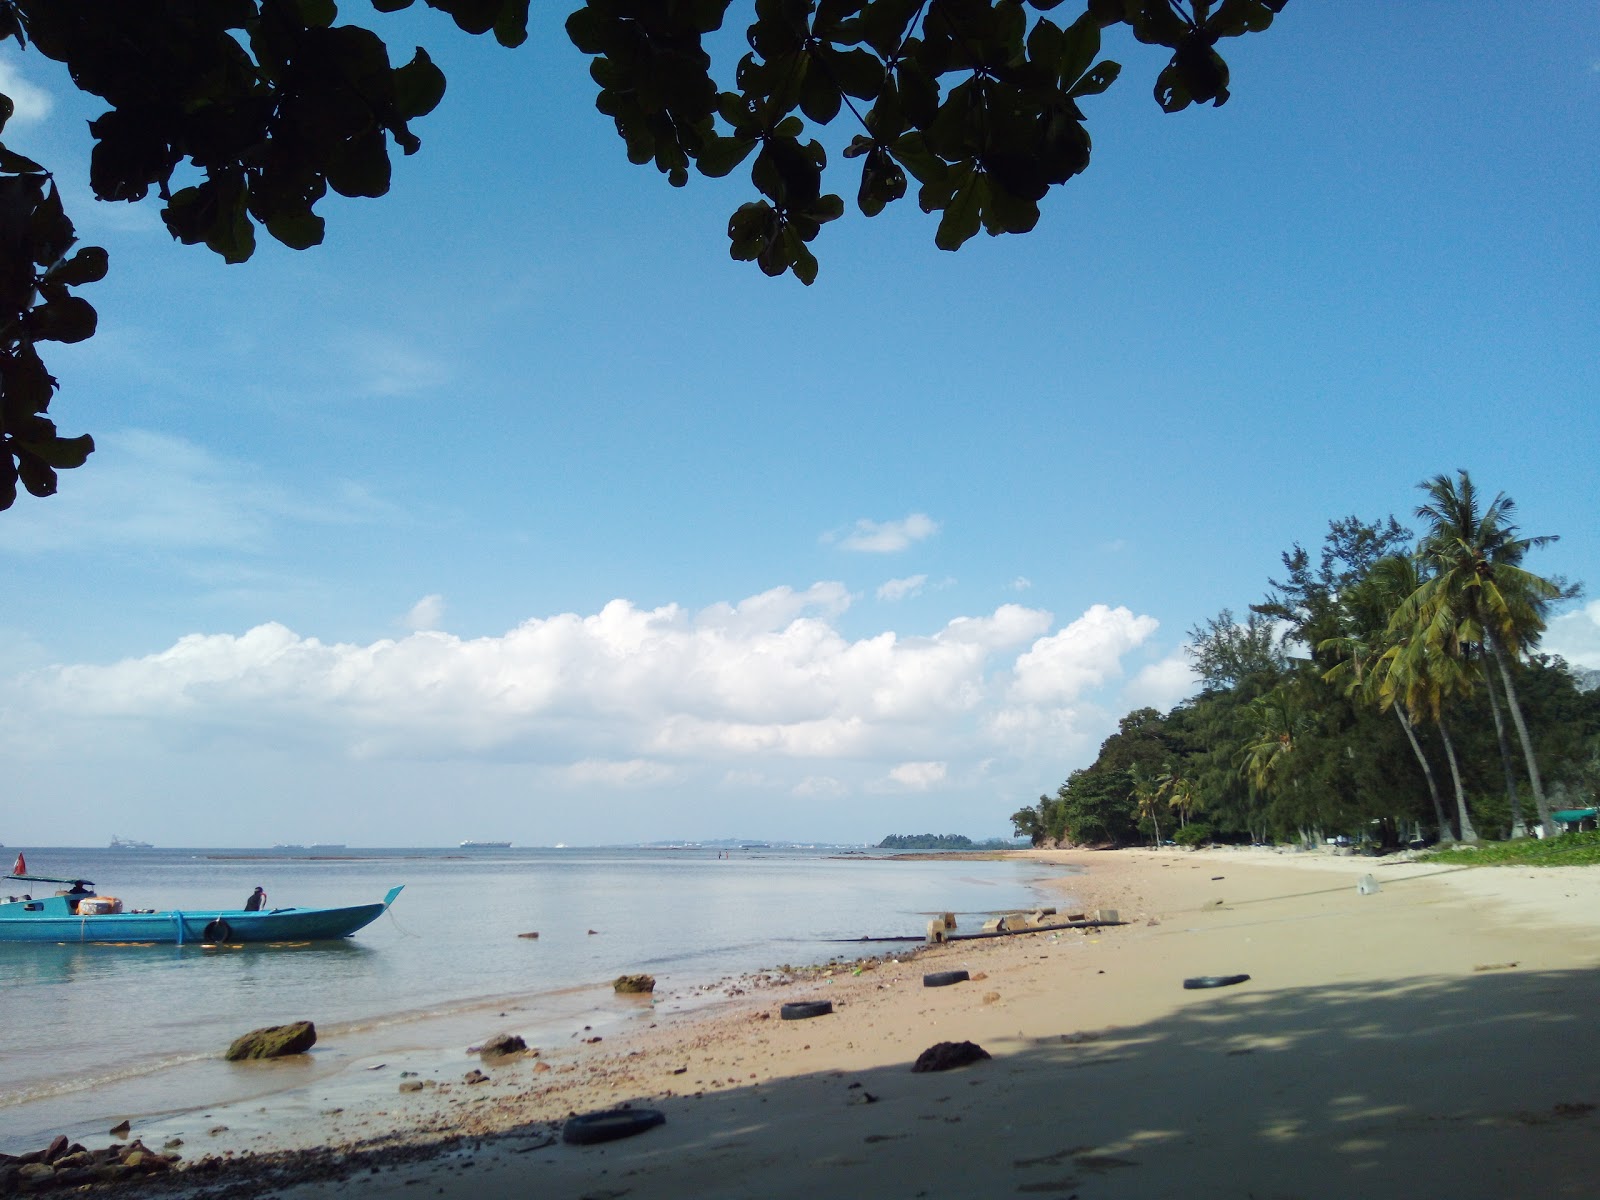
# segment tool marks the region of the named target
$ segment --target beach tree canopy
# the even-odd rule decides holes
[[[1419,542],[1393,518],[1331,520],[1319,555],[1297,544],[1281,556],[1285,572],[1241,622],[1228,608],[1189,630],[1198,694],[1165,713],[1136,709],[1103,744],[1096,760],[1011,817],[1016,832],[1038,843],[1129,844],[1168,827],[1153,802],[1170,780],[1171,806],[1205,813],[1198,833],[1172,836],[1261,841],[1292,837],[1311,845],[1329,834],[1391,847],[1422,837],[1440,842],[1522,836],[1524,796],[1533,799],[1546,837],[1560,831],[1549,820],[1551,808],[1587,807],[1600,784],[1600,690],[1559,660],[1534,653],[1552,604],[1581,594],[1581,586],[1528,571],[1527,554],[1556,539],[1521,535],[1509,497],[1479,492],[1467,471],[1425,480]],[[1514,726],[1521,753],[1513,755],[1506,723]]]
[[[789,273],[809,285],[819,267],[809,245],[847,206],[823,181],[830,157],[812,131],[838,123],[856,209],[871,218],[915,189],[918,205],[938,218],[934,242],[952,251],[977,234],[1026,233],[1039,222],[1041,199],[1088,167],[1092,145],[1082,102],[1110,88],[1122,67],[1103,55],[1104,31],[1121,26],[1140,42],[1171,51],[1154,82],[1154,100],[1167,112],[1229,100],[1230,72],[1218,44],[1269,27],[1285,0],[744,0],[586,0],[565,22],[569,38],[591,61],[599,110],[612,118],[632,163],[653,165],[675,186],[745,168],[753,194],[728,219],[729,253],[773,276]],[[66,65],[75,85],[108,105],[92,124],[91,188],[102,201],[136,202],[154,193],[171,236],[239,264],[252,256],[260,232],[296,250],[316,246],[325,234],[316,206],[330,190],[347,197],[381,197],[390,187],[392,149],[410,155],[422,146],[411,125],[441,102],[446,80],[424,48],[396,67],[377,32],[341,21],[335,0],[0,0],[0,38]],[[61,437],[46,413],[56,385],[37,351],[40,342],[81,341],[95,333],[95,309],[71,290],[105,276],[105,251],[79,247],[48,168],[0,145],[0,324],[0,509],[11,507],[20,484],[37,497],[55,493],[58,470],[82,465],[94,447],[90,436]],[[423,0],[465,30],[515,48],[528,38],[529,0]],[[380,14],[411,8],[415,0],[370,0]],[[0,133],[14,110],[0,95]],[[742,40],[719,35],[742,22]]]

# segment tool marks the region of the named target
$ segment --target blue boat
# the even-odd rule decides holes
[[[0,897],[0,941],[75,944],[205,944],[298,942],[346,938],[373,922],[394,902],[404,885],[392,887],[381,902],[338,908],[151,910],[124,911],[118,898],[97,895],[91,882],[10,873],[6,879],[68,886],[48,896]]]

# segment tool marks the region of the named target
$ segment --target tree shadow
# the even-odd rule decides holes
[[[250,1169],[257,1185],[281,1186],[342,1174],[356,1195],[416,1195],[413,1183],[459,1181],[457,1195],[534,1192],[555,1197],[979,1197],[1009,1195],[1102,1197],[1593,1196],[1600,1162],[1600,1078],[1595,1075],[1600,972],[1493,970],[1457,977],[1428,977],[1266,991],[1252,986],[1186,993],[1177,1012],[1148,1024],[1095,1031],[1074,1028],[1070,994],[1063,990],[1060,1028],[982,1039],[993,1060],[940,1074],[913,1074],[907,1061],[855,1071],[829,1069],[778,1080],[633,1101],[663,1110],[667,1123],[641,1136],[596,1147],[562,1146],[543,1122],[490,1138],[417,1145],[408,1155],[431,1159],[393,1174],[369,1173],[397,1162],[392,1153],[279,1155]],[[833,1042],[850,1031],[848,1009],[802,1028],[752,1020],[750,1040]],[[965,1038],[961,1011],[943,1014],[923,1044]],[[992,1009],[967,1009],[973,1025]],[[217,1168],[219,1186],[237,1169]]]

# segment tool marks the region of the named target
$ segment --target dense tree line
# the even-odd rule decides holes
[[[1144,707],[1125,716],[1092,765],[1073,772],[1057,791],[1012,815],[1016,832],[1038,844],[1314,840],[1340,836],[1389,847],[1413,841],[1466,841],[1560,832],[1552,812],[1593,804],[1600,777],[1600,689],[1584,687],[1563,661],[1537,652],[1552,604],[1578,595],[1578,586],[1540,576],[1523,566],[1527,555],[1555,538],[1521,536],[1512,500],[1502,493],[1487,501],[1464,470],[1421,483],[1420,539],[1392,517],[1372,523],[1353,517],[1332,521],[1317,555],[1297,544],[1282,556],[1284,573],[1241,618],[1228,609],[1190,630],[1190,649],[1202,690],[1167,713]]]

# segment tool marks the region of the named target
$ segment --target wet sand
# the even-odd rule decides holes
[[[1455,868],[1314,854],[1167,851],[1033,852],[1089,871],[1061,882],[1087,908],[1117,908],[1128,925],[935,946],[911,959],[782,983],[750,979],[707,1008],[674,1014],[657,1007],[528,1055],[482,1065],[458,1044],[393,1048],[331,1093],[323,1086],[283,1091],[262,1103],[183,1118],[190,1195],[374,1196],[741,1197],[1222,1196],[1590,1196],[1600,1157],[1600,1079],[1592,1070],[1600,1044],[1600,869]],[[667,1123],[633,1138],[588,1148],[561,1144],[558,1128],[566,1116],[627,1103],[661,1110]],[[993,1057],[951,1072],[911,1073],[917,1054],[938,1041],[974,1041]],[[780,1021],[782,1002],[831,999],[835,1012],[808,1021]],[[1238,986],[1185,991],[1185,977],[1249,974]],[[923,987],[924,973],[961,968],[973,978],[949,987]],[[481,1034],[518,1031],[511,1013],[485,1017]],[[132,1130],[155,1148],[174,1127],[170,1121]],[[1356,881],[1370,872],[1380,889],[1363,895]]]

